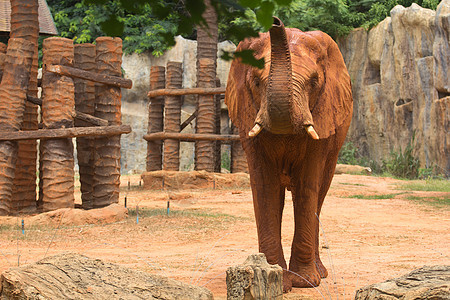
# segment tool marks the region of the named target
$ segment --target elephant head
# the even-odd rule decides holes
[[[239,127],[241,136],[255,137],[263,130],[276,134],[308,134],[313,139],[324,139],[334,134],[336,130],[352,112],[352,103],[350,78],[336,43],[327,34],[320,32],[303,32],[297,29],[285,28],[283,24],[278,18],[274,17],[274,22],[268,33],[262,33],[259,37],[245,40],[238,45],[237,51],[248,49],[254,50],[254,54],[257,59],[265,58],[265,68],[259,69],[243,64],[237,59],[232,62],[227,84],[225,100],[229,110],[229,114],[234,124]]]

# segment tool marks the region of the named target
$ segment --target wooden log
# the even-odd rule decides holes
[[[75,112],[74,85],[72,78],[65,76],[59,76],[51,72],[47,72],[47,67],[53,64],[72,64],[74,59],[74,48],[72,39],[55,37],[51,37],[44,40],[43,45],[43,57],[42,108],[42,122],[45,129],[70,128],[74,126],[74,121],[73,116]],[[74,161],[73,144],[71,138],[61,138],[57,139],[41,141],[42,189],[42,195],[38,202],[38,209],[45,212],[63,208],[74,208]]]
[[[112,76],[104,74],[101,74],[94,72],[66,66],[60,65],[51,65],[47,67],[47,71],[55,73],[59,75],[69,76],[70,77],[84,79],[103,84],[122,88],[131,89],[132,87],[132,80],[126,79],[119,76]]]
[[[149,103],[148,124],[148,133],[160,132],[163,131],[164,121],[163,123],[164,115],[164,97],[156,97],[150,99]],[[147,142],[147,151],[146,168],[147,172],[161,170],[162,168],[162,140],[156,140]],[[154,90],[166,87],[165,86],[165,67],[159,66],[152,66],[150,72],[150,89]]]
[[[72,115],[75,119],[89,123],[92,125],[101,126],[106,126],[108,125],[108,121],[88,114],[77,111]],[[42,105],[42,100],[39,98],[35,97],[27,96],[27,101],[40,106]]]
[[[95,150],[93,187],[94,199],[93,208],[104,207],[119,202],[120,182],[120,171],[121,165],[120,161],[121,155],[120,135],[97,138],[94,143]],[[96,38],[96,60],[97,70],[100,75],[115,76],[119,77],[121,75],[122,53],[122,42],[121,38],[102,37]],[[121,90],[118,86],[96,85],[96,97],[95,116],[107,120],[110,125],[121,125]]]
[[[4,72],[0,86],[0,110],[1,114],[0,123],[0,130],[9,132],[18,131],[22,124],[25,105],[26,94],[28,85],[34,49],[34,45],[26,40],[17,38],[11,38],[8,43],[7,54]],[[2,141],[0,144],[0,215],[7,215],[15,210],[12,200],[13,187],[17,157],[18,146],[16,142],[8,141]]]
[[[155,133],[144,135],[144,139],[148,141],[159,140],[174,139],[187,142],[204,141],[225,141],[223,142],[238,141],[239,139],[239,135],[224,135],[210,134],[176,133],[158,132],[160,133]]]
[[[198,114],[198,110],[195,110],[180,126],[180,132],[184,130],[197,116]]]
[[[17,214],[30,214],[36,212],[36,193],[37,161],[37,140],[18,141],[18,151],[13,193],[12,200],[15,204]],[[11,30],[10,37],[15,38],[23,38],[30,42],[34,45],[34,52],[33,59],[27,91],[27,96],[31,96],[36,97],[38,92],[37,82],[38,68],[38,42],[39,30],[38,9],[39,5],[38,0],[13,0],[11,3]],[[38,130],[38,107],[26,101],[21,130]]]
[[[76,139],[77,149],[77,156],[80,178],[80,185],[82,204],[83,209],[92,209],[94,201],[93,195],[94,161],[95,151],[94,138],[84,138],[80,137]],[[75,104],[76,114],[81,117],[75,117],[75,126],[80,127],[86,127],[92,124],[91,117],[105,122],[102,126],[108,126],[108,121],[91,116],[95,114],[95,83],[91,81],[78,78],[74,78],[75,90]],[[85,43],[75,45],[74,54],[74,66],[80,69],[90,72],[95,71],[96,67],[95,59],[96,57],[96,48],[95,44]]]
[[[151,98],[161,96],[173,96],[194,95],[205,95],[224,94],[225,90],[224,86],[219,88],[194,88],[172,89],[163,89],[155,90],[148,92],[147,96]]]
[[[43,140],[56,139],[80,137],[114,136],[124,134],[130,133],[132,128],[128,125],[112,125],[110,126],[82,127],[63,128],[51,129],[42,129],[31,131],[0,131],[0,141],[34,140],[39,139]]]
[[[165,96],[165,107],[164,130],[168,133],[180,133],[181,109],[181,96]],[[169,171],[178,171],[180,160],[179,154],[180,142],[179,140],[167,139],[164,143],[163,169]],[[167,75],[166,88],[182,88],[182,63],[169,61],[167,64]]]
[[[224,95],[218,94],[214,96],[214,107],[215,111],[214,116],[215,128],[214,133],[217,134],[221,134],[221,101]],[[222,152],[221,141],[215,141],[214,144],[214,172],[219,173],[221,173],[222,162]],[[216,77],[216,87],[220,87],[221,86],[220,81],[220,79]]]

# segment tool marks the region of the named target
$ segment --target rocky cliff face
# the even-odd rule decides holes
[[[450,174],[450,127],[449,118],[450,99],[449,62],[450,0],[443,0],[435,11],[422,8],[415,4],[408,8],[398,5],[391,10],[391,15],[371,30],[356,29],[345,38],[337,41],[346,62],[353,84],[354,110],[353,121],[347,138],[360,149],[362,154],[378,161],[389,156],[391,150],[404,149],[415,133],[414,149],[423,166],[430,167],[437,166],[440,172]]]

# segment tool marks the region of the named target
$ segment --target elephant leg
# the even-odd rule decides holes
[[[287,271],[287,265],[284,256],[281,241],[281,229],[282,215],[284,206],[285,194],[285,189],[278,183],[271,183],[264,179],[264,184],[259,184],[259,179],[252,178],[252,185],[253,198],[255,215],[257,227],[259,246],[259,252],[264,253],[269,264],[277,264],[283,268],[283,288],[285,292],[291,291],[292,286]],[[276,182],[276,178],[272,179]],[[257,176],[261,177],[265,176]]]
[[[317,264],[318,244],[318,237],[319,221],[318,216],[324,197],[320,197],[325,164],[326,159],[323,159],[326,152],[326,140],[309,145],[307,153],[311,153],[307,160],[306,158],[301,168],[300,175],[295,184],[292,191],[293,196],[295,228],[290,261],[290,269],[294,274],[291,275],[292,281],[294,287],[314,287],[319,285],[322,271],[321,264]]]

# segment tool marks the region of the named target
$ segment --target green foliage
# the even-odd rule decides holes
[[[434,197],[424,197],[412,196],[408,196],[407,199],[410,200],[414,201],[420,204],[423,204],[433,206],[440,209],[445,208],[443,209],[448,209],[450,205],[450,197],[446,196]]]
[[[348,198],[363,199],[372,200],[391,199],[393,199],[396,195],[400,195],[402,193],[398,193],[394,194],[381,194],[369,195],[365,195],[359,194],[346,197]]]
[[[226,170],[231,171],[231,155],[230,151],[225,151],[227,152],[222,152],[221,157],[221,168]]]
[[[339,153],[338,159],[338,163],[341,164],[355,165],[359,165],[361,161],[358,157],[358,154],[357,149],[352,142],[348,142],[344,144]]]
[[[399,186],[399,188],[403,190],[422,191],[426,191],[445,192],[450,193],[450,182],[449,180],[441,179],[430,179],[426,180],[418,180],[410,181],[406,183]]]
[[[195,37],[195,26],[204,26],[205,22],[202,17],[205,7],[204,0],[81,0],[47,0],[61,36],[71,38],[77,43],[92,42],[100,35],[118,36],[123,39],[125,53],[139,53],[147,50],[158,56],[174,45],[174,36]],[[272,16],[276,15],[289,27],[295,27],[304,31],[313,30],[322,30],[334,38],[344,35],[354,28],[359,26],[372,27],[389,15],[390,10],[396,5],[410,6],[413,2],[409,0],[385,0],[381,1],[367,0],[210,0],[218,13],[219,40],[230,40],[237,43],[247,37],[257,36],[258,31],[267,31],[272,23]],[[244,62],[260,67],[263,62],[255,59],[247,53],[225,55],[224,58],[231,59],[236,56],[242,57]],[[415,2],[423,7],[435,9],[439,2],[438,0],[419,0]]]
[[[149,3],[143,3],[138,12],[122,5],[122,2],[118,0],[108,1],[92,4],[93,1],[75,1],[67,0],[63,1],[55,0],[49,0],[48,2],[55,20],[60,36],[73,39],[75,43],[81,43],[92,42],[99,36],[103,36],[105,31],[112,36],[120,36],[123,40],[123,48],[125,53],[140,53],[147,50],[151,51],[153,55],[158,56],[162,54],[172,45],[165,40],[165,35],[173,36],[177,30],[176,25],[180,18],[175,7],[173,13],[163,18],[155,17],[154,12]]]
[[[383,163],[387,171],[393,175],[400,178],[413,179],[418,178],[419,172],[420,162],[418,158],[413,155],[413,146],[415,135],[411,139],[403,152],[400,146],[400,150],[398,152],[394,151],[391,151],[390,158]]]

